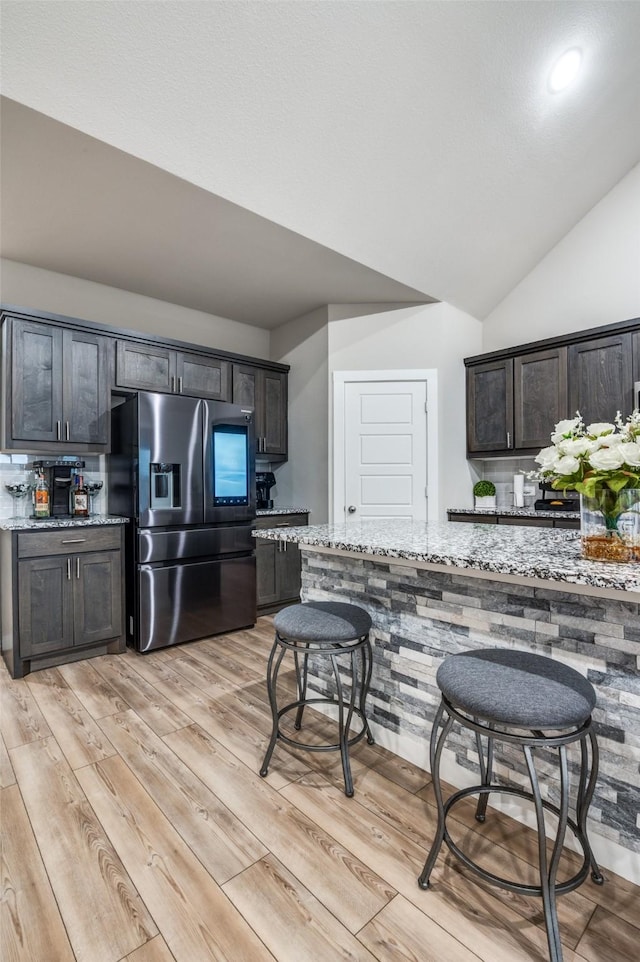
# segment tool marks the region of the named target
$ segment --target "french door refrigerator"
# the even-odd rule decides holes
[[[143,652],[253,625],[256,619],[256,582],[254,542],[251,535],[255,514],[255,455],[253,413],[237,405],[182,396],[140,392],[112,409],[112,453],[108,456],[110,513],[129,517],[126,559],[126,618],[128,644]]]

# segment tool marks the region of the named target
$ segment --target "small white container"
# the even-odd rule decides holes
[[[490,495],[492,496],[475,497],[475,507],[479,509],[481,508],[486,509],[496,508],[496,495]]]

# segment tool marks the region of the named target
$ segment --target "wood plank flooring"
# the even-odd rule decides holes
[[[0,667],[0,792],[2,827],[2,896],[0,954],[4,962],[410,962],[544,962],[548,957],[540,902],[475,882],[449,855],[439,858],[429,892],[416,885],[435,827],[436,816],[429,774],[379,747],[360,743],[352,752],[355,798],[344,797],[339,754],[296,752],[278,744],[266,780],[258,776],[271,725],[264,678],[272,634],[271,618],[262,618],[254,629],[140,656],[131,651],[37,672],[15,681]],[[608,872],[604,887],[589,882],[557,901],[566,962],[636,962],[640,941],[640,889]],[[535,835],[512,820],[491,810],[484,826],[476,824],[471,801],[456,808],[451,833],[474,857],[499,874],[531,880],[536,857]],[[304,728],[310,741],[321,738],[328,720],[307,709]],[[292,691],[292,675],[282,670],[282,685]],[[569,854],[563,861],[566,874],[576,859]]]

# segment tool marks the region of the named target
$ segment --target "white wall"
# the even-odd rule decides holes
[[[0,300],[6,304],[71,316],[112,326],[262,358],[269,358],[269,331],[112,287],[3,259],[0,263]]]
[[[486,352],[539,339],[616,322],[640,316],[640,165],[637,165],[564,237],[485,319],[482,350]]]
[[[310,523],[321,524],[327,520],[328,498],[328,372],[328,308],[323,307],[273,330],[271,338],[271,359],[291,365],[288,382],[289,400],[289,461],[282,466],[273,465],[277,481],[273,494],[277,504],[295,507],[308,507],[311,512]]]
[[[446,507],[470,506],[473,502],[472,485],[476,477],[473,464],[465,459],[465,372],[462,358],[482,352],[482,324],[446,302],[386,312],[371,307],[369,312],[361,312],[361,316],[347,316],[354,313],[354,308],[330,307],[328,373],[330,379],[335,370],[396,370],[434,367],[438,371],[439,501],[441,518],[446,518]]]

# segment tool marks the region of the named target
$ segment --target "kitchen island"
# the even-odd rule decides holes
[[[376,740],[401,756],[428,769],[428,741],[439,695],[434,676],[443,657],[462,650],[492,646],[517,647],[560,659],[583,673],[596,687],[597,705],[594,714],[601,753],[599,778],[590,814],[590,836],[600,864],[640,883],[640,778],[638,767],[640,740],[640,565],[605,564],[581,560],[579,535],[571,531],[463,524],[380,521],[255,531],[258,537],[298,543],[302,554],[302,600],[348,600],[363,606],[371,614],[374,661],[369,710]],[[477,758],[471,741],[453,730],[442,768],[444,778],[460,787],[477,782]],[[506,781],[521,785],[527,780],[522,757],[508,750],[497,758],[497,770]],[[312,683],[321,692],[329,681],[317,670]],[[545,778],[550,797],[556,793],[553,779]],[[505,805],[501,806],[520,818],[529,816]]]

